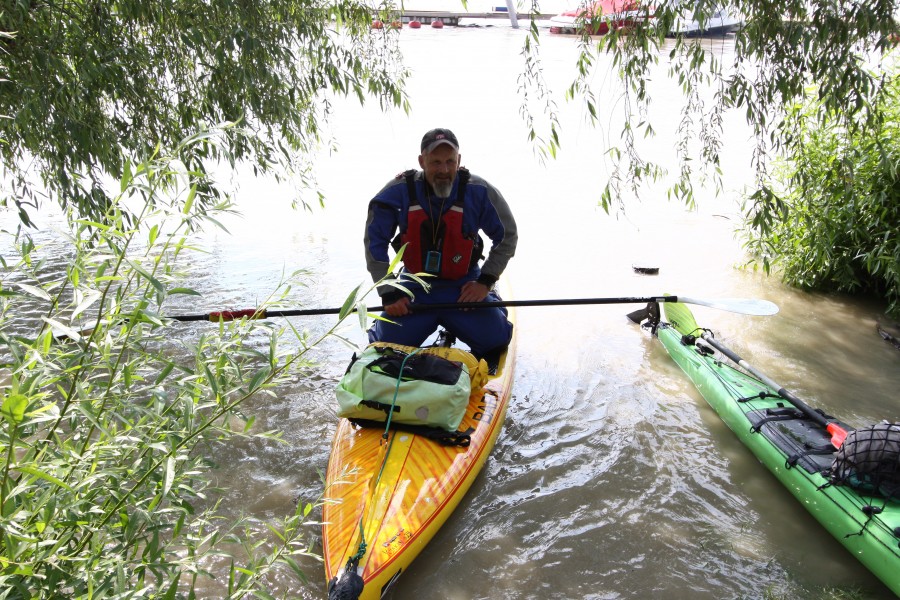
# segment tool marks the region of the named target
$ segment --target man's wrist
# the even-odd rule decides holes
[[[498,279],[498,277],[482,272],[476,280],[476,282],[487,287],[488,289],[492,289],[496,283]]]
[[[384,294],[380,296],[382,303],[385,306],[392,304],[398,301],[407,296],[404,292],[398,290],[394,290]]]

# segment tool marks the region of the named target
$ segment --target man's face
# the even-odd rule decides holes
[[[432,186],[436,196],[443,198],[449,197],[455,177],[459,168],[461,155],[448,144],[441,144],[430,152],[419,156],[419,165],[423,170],[426,181]]]

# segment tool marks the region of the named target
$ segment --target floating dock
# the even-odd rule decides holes
[[[481,13],[467,12],[439,11],[417,10],[405,10],[400,12],[401,20],[402,24],[407,24],[412,21],[418,21],[423,25],[428,25],[435,21],[440,20],[444,25],[451,26],[459,26],[460,19],[499,19],[510,20],[510,14],[506,10],[500,11],[499,6],[497,11]],[[548,19],[555,15],[547,14],[534,14],[534,19]],[[517,16],[523,19],[529,19],[532,15],[529,13],[518,13]]]

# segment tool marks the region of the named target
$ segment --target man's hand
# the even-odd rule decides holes
[[[384,306],[384,310],[389,316],[396,317],[404,316],[412,313],[409,308],[410,302],[410,298],[405,296],[390,304]]]
[[[460,302],[481,302],[486,298],[490,291],[489,287],[476,281],[470,281],[462,286],[460,295],[457,301]]]

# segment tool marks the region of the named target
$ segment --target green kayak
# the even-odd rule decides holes
[[[896,594],[900,597],[900,484],[900,455],[897,450],[900,427],[887,423],[855,430],[818,410],[814,410],[760,373],[716,340],[709,330],[699,328],[685,304],[665,303],[665,319],[661,319],[658,306],[648,306],[646,326],[653,331],[674,360],[689,377],[706,400],[735,434],[798,500],[843,546]],[[878,480],[864,473],[862,454],[856,453],[858,471],[848,474],[847,461],[854,458],[851,449],[861,452],[863,431],[879,435]]]

